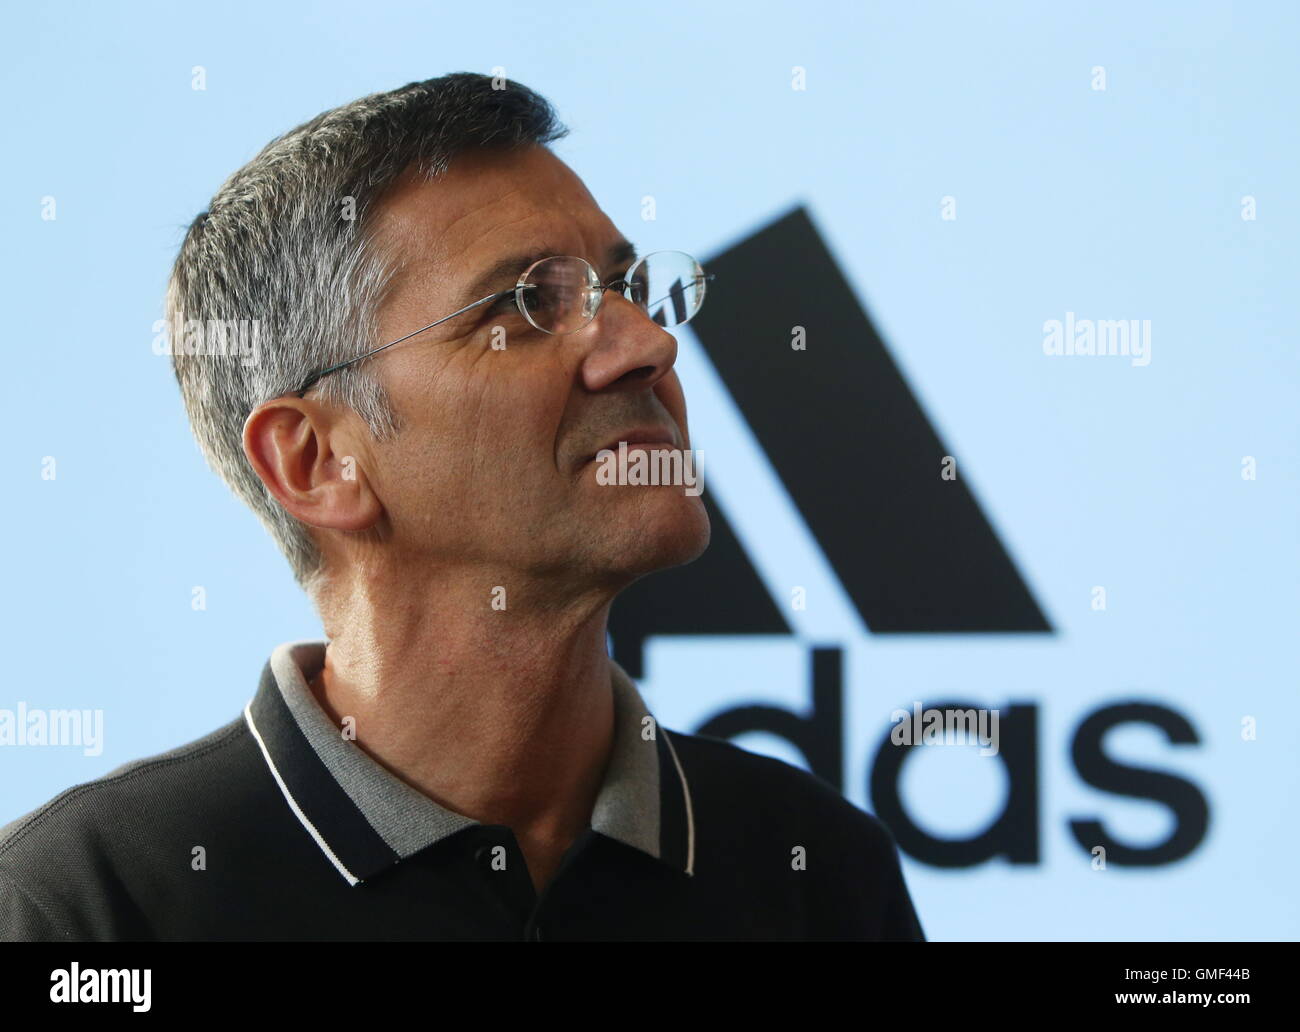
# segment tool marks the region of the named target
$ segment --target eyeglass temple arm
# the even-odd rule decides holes
[[[514,293],[516,288],[510,288],[487,296],[425,326],[411,332],[397,339],[354,358],[327,368],[310,376],[298,390],[297,396],[301,398],[317,382],[330,373],[343,369],[372,355],[404,341],[470,310],[509,294]]]
[[[515,292],[526,285],[518,284],[514,287],[491,294],[429,324],[355,358],[329,367],[314,374],[307,379],[296,393],[300,399],[317,382],[325,376],[354,364],[363,359],[404,341],[470,310]],[[699,278],[710,282],[717,277],[715,273],[706,273]],[[608,289],[616,284],[624,285],[626,280],[614,280],[605,288]],[[668,298],[666,297],[650,304],[657,304]]]

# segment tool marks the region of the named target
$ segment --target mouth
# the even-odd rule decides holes
[[[596,460],[603,451],[617,452],[621,444],[626,444],[629,451],[635,450],[680,449],[675,431],[666,426],[646,426],[628,430],[605,444],[599,449],[585,458],[582,465],[587,465]]]

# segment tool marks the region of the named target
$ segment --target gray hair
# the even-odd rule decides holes
[[[547,144],[568,134],[547,99],[505,78],[460,72],[367,96],[326,112],[270,142],[251,162],[230,176],[186,232],[166,290],[165,313],[174,370],[195,437],[210,466],[259,517],[289,561],[298,584],[312,595],[323,572],[321,553],[305,527],[279,504],[248,462],[242,447],[243,424],[254,408],[263,401],[298,390],[311,374],[377,347],[377,316],[398,271],[396,257],[382,252],[372,239],[370,215],[383,195],[409,167],[429,180],[442,173],[460,151]],[[321,379],[322,398],[354,409],[379,441],[400,431],[384,391],[360,363]],[[195,344],[189,329],[197,326],[252,327],[253,350]]]

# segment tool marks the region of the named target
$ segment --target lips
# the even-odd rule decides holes
[[[611,440],[586,458],[584,465],[595,460],[601,452],[606,450],[616,452],[622,443],[629,445],[658,445],[665,448],[674,449],[679,447],[676,432],[665,426],[649,426],[630,429]]]

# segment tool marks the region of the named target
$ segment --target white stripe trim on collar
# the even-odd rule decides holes
[[[315,827],[303,812],[293,797],[275,765],[267,747],[256,727],[251,714],[251,699],[244,709],[244,717],[256,741],[271,772],[293,812],[340,874],[354,887],[361,882],[343,864],[331,849]]]

